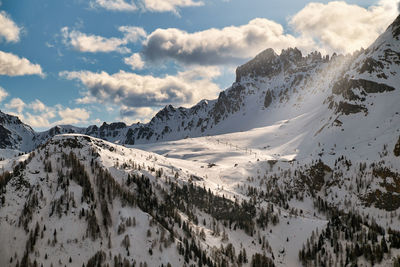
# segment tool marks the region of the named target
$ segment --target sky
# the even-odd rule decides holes
[[[268,48],[273,48],[277,54],[288,47],[298,47],[304,54],[317,50],[324,54],[341,53],[346,54],[369,46],[397,16],[400,6],[396,0],[309,1],[297,0],[78,0],[61,1],[46,0],[2,0],[0,6],[0,110],[17,116],[36,130],[41,131],[56,125],[69,124],[78,126],[99,125],[103,122],[123,121],[128,124],[147,121],[166,105],[189,107],[204,99],[215,99],[221,91],[229,87],[235,79],[235,68]]]

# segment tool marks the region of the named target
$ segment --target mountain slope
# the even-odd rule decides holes
[[[0,149],[14,149],[22,151],[29,151],[34,149],[37,144],[35,141],[36,137],[36,134],[33,129],[29,126],[21,122],[18,117],[6,114],[0,111]]]
[[[249,265],[254,257],[261,257],[263,263],[274,262],[271,258],[278,257],[281,262],[288,262],[283,257],[285,253],[281,251],[287,238],[275,233],[289,229],[299,231],[299,227],[303,229],[303,234],[299,234],[291,253],[290,262],[294,263],[303,239],[318,227],[323,227],[327,222],[312,216],[297,216],[290,219],[292,225],[278,224],[279,220],[287,220],[289,212],[269,203],[262,204],[262,215],[270,218],[261,226],[259,222],[260,210],[252,200],[248,201],[245,197],[227,198],[215,191],[210,191],[204,185],[204,175],[199,176],[184,167],[172,165],[166,158],[147,152],[127,148],[83,135],[58,135],[29,154],[18,159],[19,163],[12,164],[12,160],[2,162],[2,168],[13,171],[0,176],[0,196],[2,200],[0,210],[0,238],[7,241],[0,244],[0,265],[5,266],[19,264],[25,266],[60,264],[70,266],[93,266],[116,263],[145,264],[149,266],[196,264],[211,266],[221,266],[227,263]],[[267,241],[273,239],[273,244]]]
[[[287,49],[277,56],[270,48],[237,69],[237,80],[214,101],[203,101],[189,109],[166,107],[155,116],[150,123],[128,126],[122,123],[104,124],[100,127],[77,128],[72,126],[59,126],[42,133],[33,133],[33,139],[40,144],[32,153],[0,161],[0,168],[5,171],[0,177],[0,241],[0,262],[0,266],[28,266],[57,264],[71,266],[91,266],[113,264],[163,266],[205,265],[210,266],[329,266],[390,266],[400,262],[400,222],[397,214],[400,208],[400,117],[399,112],[400,86],[400,17],[369,48],[347,56],[323,57],[318,53],[303,57],[298,49]],[[30,130],[11,116],[5,134],[13,147],[24,147],[24,142],[11,134]]]

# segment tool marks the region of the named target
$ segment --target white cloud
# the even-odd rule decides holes
[[[10,102],[5,104],[5,107],[8,109],[15,110],[19,113],[21,113],[23,110],[26,104],[19,98],[12,98]]]
[[[115,51],[121,53],[127,53],[131,51],[122,45],[126,45],[125,41],[119,38],[105,38],[101,36],[91,35],[87,35],[78,31],[74,30],[70,31],[68,27],[65,27],[61,29],[64,40],[64,44],[65,43],[71,46],[76,50],[82,52],[89,52],[93,53],[98,52],[110,52]]]
[[[136,5],[135,5],[133,1],[127,2],[124,0],[94,0],[96,1],[90,3],[92,7],[100,7],[104,8],[108,10],[115,11],[135,11],[138,9]]]
[[[123,38],[124,42],[129,43],[127,42],[134,43],[142,39],[142,38],[147,36],[147,35],[146,31],[142,28],[141,27],[129,26],[121,26],[117,29],[121,32],[124,33],[124,37]]]
[[[150,107],[140,107],[136,108],[128,107],[123,107],[120,111],[121,120],[129,125],[130,125],[139,121],[143,123],[148,122],[158,111],[158,109],[154,109]]]
[[[52,113],[42,113],[38,115],[32,114],[28,112],[27,113],[23,115],[19,118],[22,120],[30,126],[32,127],[39,128],[47,127],[51,127],[53,126],[52,123],[49,122],[49,119],[54,118],[54,114]]]
[[[205,4],[201,1],[185,0],[138,0],[137,2],[141,7],[142,11],[159,12],[172,12],[178,15],[178,8],[188,7],[192,7],[201,6]],[[121,11],[130,12],[138,10],[138,5],[134,1],[122,0],[96,0],[91,2],[90,1],[90,6],[94,8],[99,7],[109,10],[114,11]]]
[[[396,17],[398,13],[396,8],[397,2],[392,0],[380,0],[378,4],[366,9],[356,5],[351,5],[341,1],[334,1],[326,4],[320,3],[310,3],[290,19],[290,25],[305,38],[311,38],[317,41],[322,48],[329,52],[352,52],[362,47],[366,48],[383,32]]]
[[[176,76],[170,75],[166,75],[163,77],[156,77],[148,75],[140,75],[123,71],[111,75],[106,72],[95,73],[89,71],[67,72],[61,72],[60,76],[70,80],[74,79],[78,80],[88,88],[86,96],[77,102],[86,103],[93,101],[104,103],[109,103],[131,107],[139,107],[162,106],[167,104],[182,105],[189,106],[205,98],[210,99],[215,98],[220,90],[212,79],[220,75],[219,69],[215,67],[197,67],[182,72],[178,72]]]
[[[7,91],[3,88],[0,86],[0,102],[2,102],[8,95]]]
[[[40,112],[49,111],[49,108],[39,100],[37,99],[34,100],[34,101],[29,104],[29,106],[32,110],[36,112]]]
[[[63,41],[66,45],[70,45],[74,49],[81,52],[89,52],[93,53],[100,52],[110,52],[129,53],[130,49],[125,46],[129,43],[137,42],[141,38],[145,37],[146,33],[143,28],[137,27],[126,26],[122,26],[118,29],[125,35],[121,38],[114,37],[110,38],[106,38],[101,36],[93,35],[88,35],[79,31],[75,30],[71,30],[67,27],[62,27],[61,32],[63,37]]]
[[[2,37],[8,42],[18,42],[21,29],[15,23],[9,16],[5,11],[1,11],[0,14],[0,37]]]
[[[75,108],[73,109],[69,108],[65,108],[58,111],[58,114],[61,118],[62,119],[54,123],[59,124],[75,124],[85,122],[89,119],[90,115],[89,113],[86,109],[80,108]]]
[[[289,34],[285,34],[282,25],[267,19],[257,18],[242,26],[232,26],[219,29],[209,29],[193,33],[189,33],[175,28],[163,29],[157,29],[149,35],[144,43],[142,54],[146,60],[155,61],[166,59],[172,59],[187,64],[215,65],[224,64],[236,64],[254,56],[263,50],[270,47],[279,51],[284,48],[296,46],[300,48],[309,48],[313,46],[313,41],[309,39],[297,38]]]
[[[19,57],[11,53],[0,51],[0,75],[16,76],[27,75],[32,75],[36,74],[37,75],[44,76],[40,65],[31,63],[28,59]]]
[[[90,116],[90,112],[83,108],[74,108],[64,107],[61,105],[50,106],[46,106],[42,101],[35,99],[32,103],[27,104],[19,98],[14,98],[9,102],[4,105],[4,106],[8,113],[12,115],[17,116],[25,123],[35,128],[44,129],[58,125],[73,124],[84,124],[88,123]]]
[[[130,65],[133,71],[134,70],[139,69],[143,69],[145,63],[142,59],[140,54],[139,53],[135,53],[130,56],[131,57],[124,58],[124,60],[125,64]]]
[[[143,0],[144,5],[146,10],[154,12],[172,12],[176,14],[178,14],[178,9],[176,8],[185,7],[192,7],[201,6],[205,4],[201,1],[183,0]]]

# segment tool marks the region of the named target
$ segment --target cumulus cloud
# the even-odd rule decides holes
[[[128,124],[132,124],[138,121],[144,122],[148,121],[159,111],[149,107],[140,107],[136,108],[128,107],[123,107],[120,111],[120,115],[122,120]]]
[[[89,52],[93,53],[98,52],[112,52],[114,51],[122,53],[127,53],[131,51],[123,45],[127,44],[121,38],[106,38],[101,36],[93,35],[88,35],[75,30],[70,31],[68,27],[65,27],[61,29],[64,40],[64,43],[68,44],[78,51],[83,52]]]
[[[50,112],[50,110],[45,104],[40,101],[40,100],[37,99],[35,100],[29,104],[29,106],[33,111],[38,112],[43,112],[45,111]]]
[[[93,35],[89,35],[76,30],[71,30],[67,27],[63,27],[61,30],[63,41],[65,44],[70,46],[74,49],[81,52],[88,52],[92,53],[101,52],[110,52],[129,53],[130,49],[125,46],[129,43],[137,42],[141,38],[145,37],[146,33],[143,28],[137,27],[126,26],[122,26],[118,29],[125,35],[121,38],[114,37],[110,38],[106,38],[101,36]]]
[[[41,100],[36,99],[30,103],[25,103],[22,99],[18,98],[14,98],[3,106],[5,107],[7,113],[12,115],[17,116],[25,123],[35,128],[40,129],[47,129],[54,126],[58,125],[73,124],[84,124],[88,123],[90,116],[90,112],[84,108],[73,108],[65,107],[59,104],[53,106],[49,106],[45,105]],[[1,89],[0,92],[1,95]]]
[[[127,43],[134,43],[142,39],[142,38],[147,36],[147,35],[146,31],[142,28],[141,27],[129,26],[121,26],[117,29],[121,32],[124,33],[124,37],[121,39],[123,40]]]
[[[5,11],[1,11],[0,14],[0,37],[4,38],[7,42],[18,42],[21,29],[22,28],[18,27]]]
[[[12,98],[10,102],[5,104],[5,107],[8,109],[14,110],[20,113],[22,112],[26,104],[19,98]]]
[[[140,54],[139,53],[135,53],[130,56],[131,57],[124,58],[124,60],[125,64],[130,65],[133,71],[134,70],[139,69],[143,69],[145,63],[142,59]]]
[[[80,108],[76,108],[72,109],[70,108],[66,108],[61,110],[60,111],[59,109],[58,114],[61,118],[62,119],[56,122],[58,124],[75,124],[83,122],[85,122],[89,119],[90,115],[88,111],[86,109]]]
[[[54,126],[49,121],[49,119],[55,118],[53,113],[42,113],[38,115],[37,114],[33,114],[29,112],[26,113],[21,115],[19,115],[20,119],[32,127],[37,128],[50,127]]]
[[[8,95],[7,91],[3,88],[0,86],[0,102],[2,102]]]
[[[146,10],[154,12],[172,12],[176,14],[178,14],[178,9],[176,8],[183,7],[192,7],[201,6],[205,4],[201,1],[183,0],[144,0],[143,2]]]
[[[279,51],[287,47],[296,46],[302,48],[307,48],[312,46],[312,40],[295,37],[289,34],[285,34],[282,25],[267,19],[257,18],[242,26],[232,26],[219,29],[210,29],[193,33],[189,33],[175,28],[163,29],[157,29],[148,36],[143,45],[143,49],[142,53],[146,60],[155,61],[170,59],[176,60],[185,64],[217,65],[230,63],[235,64],[253,56],[259,52],[269,47]]]
[[[40,65],[31,63],[28,59],[19,57],[11,53],[0,51],[0,75],[16,76],[29,75],[37,75],[44,76]]]
[[[90,2],[90,5],[93,7],[100,7],[104,8],[108,10],[115,11],[135,11],[138,9],[136,5],[135,5],[133,1],[127,2],[123,0],[98,0]]]
[[[197,67],[185,71],[179,72],[175,76],[171,75],[166,75],[163,77],[156,77],[149,75],[140,75],[123,71],[113,74],[109,74],[103,71],[98,73],[89,71],[67,72],[61,72],[60,76],[70,80],[74,79],[80,81],[88,90],[86,96],[81,99],[81,103],[88,103],[92,101],[122,105],[126,107],[139,107],[162,106],[167,104],[182,105],[191,105],[204,98],[212,99],[217,96],[220,88],[211,80],[220,75],[219,69],[215,67]]]
[[[305,38],[311,38],[317,41],[325,50],[332,52],[334,51],[341,52],[351,52],[359,49],[362,47],[366,48],[384,31],[395,18],[397,14],[396,7],[396,1],[390,0],[381,0],[375,5],[367,9],[356,5],[351,5],[341,1],[330,2],[326,4],[320,3],[310,3],[290,19],[290,25]]]

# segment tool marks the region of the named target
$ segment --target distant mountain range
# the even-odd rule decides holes
[[[130,145],[182,139],[183,138],[218,134],[245,130],[265,125],[269,116],[279,110],[291,109],[288,105],[290,99],[294,98],[298,100],[296,105],[301,105],[311,92],[322,97],[317,105],[325,106],[331,110],[332,116],[343,114],[347,115],[362,112],[367,116],[373,108],[374,102],[368,101],[368,96],[384,95],[393,91],[399,86],[398,76],[400,59],[399,38],[399,17],[389,27],[369,48],[347,55],[322,56],[318,51],[305,56],[296,47],[283,50],[279,56],[271,48],[262,52],[249,62],[236,69],[236,81],[215,100],[203,100],[190,108],[178,108],[168,105],[157,113],[149,123],[128,125],[121,122],[108,124],[104,122],[100,127],[93,125],[83,129],[67,125],[56,126],[47,131],[38,133],[15,117],[0,112],[0,148],[10,148],[28,152],[54,135],[65,133],[80,133],[117,143]],[[238,118],[242,123],[237,123]]]

